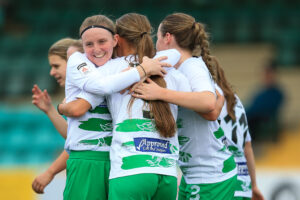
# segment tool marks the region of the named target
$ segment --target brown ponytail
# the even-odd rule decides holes
[[[204,25],[194,20],[196,19],[189,15],[182,13],[175,13],[165,17],[160,26],[161,31],[163,36],[167,33],[173,34],[178,45],[182,48],[190,51],[192,55],[197,57],[201,56],[214,80],[216,80],[216,78],[212,59],[210,53],[209,47],[208,34],[205,32]]]
[[[236,101],[233,90],[230,85],[226,79],[224,72],[216,58],[210,54],[209,43],[209,39],[208,35],[205,31],[205,28],[203,24],[195,21],[195,18],[189,15],[182,13],[175,13],[170,15],[169,15],[161,22],[160,29],[163,36],[167,33],[173,34],[178,45],[182,48],[191,51],[192,56],[196,56],[197,57],[201,56],[207,67],[211,75],[215,81],[220,87],[224,93],[225,98],[227,103],[227,110],[230,117],[235,121],[235,115],[234,108]]]
[[[149,21],[146,16],[134,13],[130,13],[124,15],[116,20],[116,31],[120,37],[125,39],[129,45],[135,49],[136,60],[141,64],[143,56],[147,56],[151,58],[154,57],[155,53],[154,47],[151,35],[152,31],[152,28]],[[172,114],[169,104],[163,101],[155,100],[148,101],[150,110],[155,122],[155,127],[162,137],[174,137],[176,130],[176,123]],[[150,78],[156,83],[160,86],[166,88],[166,82],[162,77],[158,76],[151,76]],[[128,105],[128,111],[131,112],[131,108],[134,101],[134,97],[132,97]]]

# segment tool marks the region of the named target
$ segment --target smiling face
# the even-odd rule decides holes
[[[66,70],[67,63],[64,59],[57,55],[49,55],[48,59],[49,61],[50,67],[51,65],[50,75],[54,77],[57,81],[60,86],[63,87],[65,86]]]
[[[108,31],[104,29],[100,28],[90,28],[83,33],[82,36],[83,47],[86,55],[89,60],[98,66],[101,66],[107,62],[112,56],[113,52],[113,48],[116,46],[117,42],[116,36],[114,36]]]

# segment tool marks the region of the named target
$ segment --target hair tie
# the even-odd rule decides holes
[[[109,28],[105,27],[106,26],[96,25],[92,25],[87,27],[80,33],[80,37],[82,37],[83,33],[89,29],[94,28],[100,28],[104,29],[108,31],[113,35],[115,35],[114,31]]]
[[[147,35],[147,32],[143,32],[143,34],[142,32],[140,36],[143,37],[146,33]]]

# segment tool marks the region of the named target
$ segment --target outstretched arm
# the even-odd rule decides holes
[[[39,87],[37,85],[33,85],[35,86],[32,89],[32,94],[33,92],[32,98],[32,102],[35,106],[41,110],[46,114],[53,124],[58,132],[60,133],[62,137],[66,138],[67,134],[67,123],[65,119],[57,112],[56,108],[52,105],[51,100],[51,98],[47,91],[48,90],[41,91]]]
[[[40,194],[44,193],[44,188],[53,180],[54,176],[66,168],[66,162],[69,157],[68,153],[65,151],[64,150],[61,154],[52,164],[46,171],[35,178],[32,184],[32,188],[36,193]]]
[[[216,100],[215,95],[211,92],[206,91],[202,92],[183,92],[171,90],[159,86],[154,82],[148,78],[146,83],[141,83],[137,86],[132,95],[137,98],[141,98],[147,100],[162,100],[174,104],[193,110],[199,113],[206,113],[210,112],[214,110],[216,106]]]
[[[247,165],[251,180],[252,188],[252,200],[264,200],[264,198],[262,194],[258,188],[256,181],[255,163],[255,161],[252,147],[251,142],[246,142],[245,145],[244,149],[245,155],[247,161]]]
[[[99,95],[109,95],[120,91],[128,87],[144,78],[148,76],[154,75],[158,75],[162,76],[167,73],[163,66],[171,66],[170,64],[160,61],[168,57],[160,57],[156,59],[151,59],[145,56],[142,63],[135,68],[131,68],[131,69],[120,73],[114,74],[108,74],[110,75],[101,74],[104,72],[96,72],[90,75],[88,79],[86,79],[83,85],[83,90],[87,92]]]

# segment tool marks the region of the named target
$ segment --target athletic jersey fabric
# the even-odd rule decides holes
[[[108,105],[112,115],[114,127],[113,134],[113,139],[110,152],[111,164],[110,179],[131,175],[145,173],[150,173],[168,175],[177,177],[176,163],[178,159],[179,148],[177,132],[174,137],[168,138],[161,137],[155,129],[154,123],[150,116],[149,108],[147,103],[140,99],[135,99],[129,114],[127,107],[132,95],[127,93],[123,94],[117,93],[108,96]],[[186,78],[174,68],[173,69],[169,69],[167,74],[164,78],[167,84],[168,89],[180,91],[191,91],[190,87]],[[175,121],[177,117],[177,106],[173,104],[169,104]]]
[[[237,165],[239,185],[242,187],[235,192],[235,196],[244,197],[252,197],[251,180],[248,171],[247,162],[244,153],[244,149],[245,143],[251,141],[251,137],[248,129],[248,125],[245,110],[240,100],[236,94],[235,96],[236,100],[236,104],[234,108],[236,119],[237,120],[233,121],[228,114],[227,109],[227,105],[226,100],[219,117],[221,123],[220,124],[224,132],[227,139],[228,139],[227,144],[228,149],[232,152]],[[217,86],[218,91],[222,92],[220,88]]]
[[[232,155],[225,146],[220,137],[220,133],[222,134],[219,123],[216,121],[207,121],[194,111],[181,107],[180,106],[178,113],[178,129],[180,148],[180,153],[179,164],[183,174],[186,183],[191,184],[214,183],[224,181],[236,175],[236,170],[234,161]],[[197,58],[192,57],[186,60],[180,65],[179,70],[181,72],[187,77],[191,86],[193,92],[199,92],[208,91],[215,94],[214,82],[204,62],[201,57]]]

